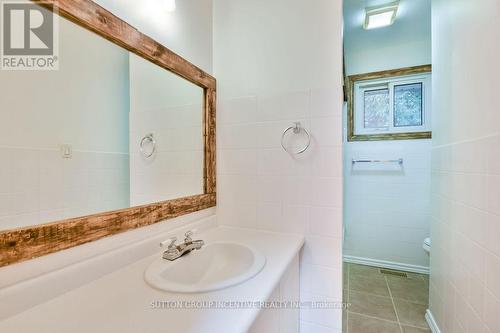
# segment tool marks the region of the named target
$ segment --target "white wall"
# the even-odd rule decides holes
[[[164,10],[163,0],[148,0],[144,1],[128,0],[96,0],[96,2],[119,17],[168,48],[209,73],[212,73],[213,60],[212,55],[212,0],[176,0],[176,11],[170,13]]]
[[[136,55],[130,53],[130,200],[132,206],[156,202],[203,193],[204,146],[203,125],[203,89],[176,75]],[[156,141],[156,151],[150,158],[146,158],[140,151],[140,143],[143,137],[149,133],[153,133]],[[146,149],[152,149],[151,145],[146,145]]]
[[[213,27],[212,0],[186,0],[176,1],[176,10],[171,13],[165,11],[161,0],[151,0],[138,2],[134,0],[97,0],[96,2],[147,35],[161,43],[173,51],[207,72],[212,74],[213,58],[213,47],[212,34]],[[131,156],[132,198],[132,204],[138,204],[154,201],[163,200],[176,194],[183,195],[198,193],[199,184],[197,176],[200,163],[199,154],[184,153],[177,151],[170,151],[171,147],[180,146],[184,151],[187,144],[191,148],[199,150],[199,141],[196,141],[201,130],[197,132],[196,126],[191,126],[192,131],[181,136],[176,136],[174,142],[169,138],[158,143],[161,148],[161,155],[149,161],[145,161],[139,156],[136,146],[131,146]],[[131,112],[131,140],[135,145],[146,132],[164,132],[166,127],[172,130],[173,123],[168,121],[169,116],[181,110],[176,109],[169,112],[151,112],[147,115]],[[139,91],[139,95],[146,97],[136,102],[132,101],[131,110],[137,110],[138,102],[142,108],[147,96],[162,94],[169,97],[178,96],[157,90],[146,90]],[[175,104],[185,109],[183,115],[195,115],[197,106],[191,104],[194,98],[187,96],[183,97],[187,97]],[[174,174],[180,176],[175,178],[175,190],[170,192]],[[158,177],[162,180],[158,185],[150,180]],[[175,155],[176,163],[171,163],[172,155]],[[182,186],[184,193],[178,192],[178,186]],[[150,84],[142,86],[147,88]]]
[[[353,257],[373,259],[421,267],[411,267],[417,269],[427,269],[429,262],[428,256],[422,249],[422,240],[430,234],[430,158],[431,140],[412,140],[391,142],[355,142],[347,144],[344,160],[345,190],[345,220],[346,230],[344,248],[344,255]],[[368,165],[364,164],[351,165],[352,159],[398,159],[403,157],[404,163],[402,167],[397,164]]]
[[[237,0],[215,0],[214,5],[214,72],[218,82],[218,223],[269,230],[300,233],[306,235],[306,244],[301,257],[301,300],[342,300],[342,122],[341,5],[342,1],[318,0],[312,1],[290,0],[255,1]],[[313,142],[308,152],[299,157],[291,157],[280,148],[281,131],[299,119],[312,134]],[[341,332],[341,310],[304,310],[301,314],[301,332]]]
[[[61,19],[59,33],[60,55],[60,69],[56,71],[0,71],[0,83],[2,94],[0,106],[0,230],[42,223],[127,207],[129,203],[128,156],[128,113],[129,107],[128,88],[128,52],[68,21]],[[61,144],[72,144],[73,154],[72,159],[63,159],[59,150]]]
[[[363,28],[365,7],[375,6],[392,2],[385,0],[344,0],[344,45],[346,73],[350,75],[399,68],[416,65],[425,65],[431,63],[431,0],[400,0],[397,18],[392,26],[368,31]]]
[[[345,155],[344,179],[345,189],[345,236],[344,255],[349,258],[387,261],[405,268],[427,269],[430,260],[422,248],[423,239],[429,236],[430,205],[429,207],[431,140],[410,140],[406,141],[352,142],[344,143]],[[401,0],[396,22],[392,26],[368,31],[363,29],[364,7],[378,5],[380,1],[366,0],[350,0],[345,2],[344,12],[345,30],[344,40],[346,69],[347,75],[367,73],[383,70],[421,65],[431,63],[431,15],[430,0],[413,1]],[[351,165],[351,159],[404,159],[404,168],[392,165],[368,166],[356,166],[354,170]]]
[[[433,122],[435,133],[433,141],[432,172],[432,211],[431,234],[432,239],[430,293],[430,309],[443,333],[477,332],[500,333],[500,114],[497,104],[500,85],[497,75],[500,71],[500,3],[495,0],[466,1],[444,0],[433,0],[433,63],[434,67],[433,102],[434,113]]]

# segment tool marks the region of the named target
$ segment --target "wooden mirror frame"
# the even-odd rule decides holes
[[[0,231],[0,267],[49,254],[130,230],[149,225],[168,219],[216,206],[216,79],[151,38],[143,34],[129,24],[97,4],[90,0],[30,0],[33,2],[50,10],[80,26],[95,33],[121,47],[191,82],[204,89],[204,110],[203,114],[204,140],[204,189],[203,194],[86,216],[10,230]]]

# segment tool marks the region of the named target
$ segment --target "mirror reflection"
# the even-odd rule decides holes
[[[203,89],[172,73],[60,17],[59,24],[59,71],[1,71],[0,83],[4,88],[0,102],[0,230],[45,223],[203,193]]]

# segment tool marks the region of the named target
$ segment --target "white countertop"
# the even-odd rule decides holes
[[[188,310],[152,309],[152,302],[163,301],[266,301],[279,282],[287,267],[303,246],[304,238],[300,235],[283,234],[235,228],[216,227],[195,236],[208,244],[217,241],[232,241],[246,244],[258,250],[266,256],[267,261],[262,271],[256,276],[240,285],[214,292],[199,294],[187,294],[169,293],[156,290],[147,285],[143,278],[144,272],[148,265],[160,256],[161,252],[113,272],[67,293],[0,322],[0,332],[45,333],[71,332],[142,333],[154,332],[171,333],[209,333],[213,332],[244,333],[249,329],[260,311],[258,308],[244,309],[194,309]]]

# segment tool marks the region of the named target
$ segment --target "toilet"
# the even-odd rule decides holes
[[[431,245],[431,241],[430,237],[428,237],[424,239],[423,244],[422,246],[424,250],[425,250],[427,254],[430,254]]]

